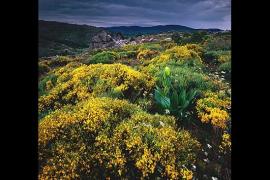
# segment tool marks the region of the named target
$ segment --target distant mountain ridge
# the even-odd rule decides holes
[[[155,34],[177,31],[178,32],[192,32],[204,30],[211,32],[215,32],[222,31],[219,29],[194,29],[189,27],[178,25],[162,25],[149,27],[131,26],[105,27],[98,27],[86,25],[71,24],[67,23],[52,21],[48,21],[40,20],[38,25],[39,29],[39,57],[42,57],[58,55],[69,55],[79,53],[82,49],[89,48],[90,42],[93,37],[104,30],[113,34],[120,32],[122,35],[129,36]]]
[[[146,34],[154,34],[170,32],[190,32],[203,31],[214,32],[218,32],[222,31],[221,29],[217,29],[213,28],[209,29],[196,29],[185,26],[177,25],[159,25],[155,26],[148,27],[134,26],[126,26],[108,27],[103,28],[105,29],[112,32],[119,32],[125,35],[129,36],[133,35]]]

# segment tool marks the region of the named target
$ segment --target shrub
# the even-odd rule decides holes
[[[143,60],[149,60],[158,55],[160,53],[157,51],[151,50],[145,49],[147,50],[143,50],[138,53],[137,58],[138,59],[142,61]]]
[[[119,55],[115,52],[108,51],[105,51],[98,53],[94,55],[88,59],[88,64],[98,64],[96,63],[108,64],[113,63],[115,60],[119,58]]]
[[[224,63],[232,61],[231,60],[231,52],[229,51],[224,51],[224,53],[222,53],[218,58],[218,62],[220,63]]]
[[[179,64],[184,63],[191,60],[197,64],[201,64],[201,59],[198,54],[198,53],[194,52],[196,51],[190,50],[186,47],[188,46],[176,46],[172,48],[167,50],[151,60],[151,63],[155,63],[153,64],[159,63],[178,62]]]
[[[224,71],[225,73],[225,78],[230,81],[231,77],[231,62],[224,62],[226,63],[222,63],[218,68],[219,71]]]
[[[172,36],[172,40],[179,45],[183,45],[192,42],[190,41],[191,39],[191,34],[189,33],[179,34],[181,33],[173,33]]]
[[[149,112],[153,111],[153,109],[154,103],[152,98],[152,94],[150,94],[149,97],[138,98],[134,103],[138,105],[139,107],[145,111]]]
[[[188,50],[192,50],[196,52],[199,56],[202,56],[203,50],[203,49],[200,45],[196,44],[186,44],[186,46]]]
[[[181,84],[182,87],[188,90],[195,89],[200,94],[208,90],[215,91],[220,90],[220,88],[219,84],[211,79],[208,75],[203,73],[197,66],[193,67],[192,68],[189,64],[185,65],[172,62],[173,63],[168,63],[165,65],[153,66],[149,65],[149,67],[145,67],[142,71],[146,74],[149,73],[153,76],[158,78],[157,79],[162,76],[162,72],[167,65],[170,69],[171,73],[171,78],[174,84]],[[160,85],[158,80],[157,82],[159,86]]]
[[[230,50],[231,48],[231,36],[229,35],[216,35],[218,36],[213,36],[206,41],[204,43],[204,48],[207,50]]]
[[[200,31],[192,33],[190,38],[189,41],[191,43],[199,43],[203,42],[206,38],[207,34],[208,33],[203,31]]]
[[[62,109],[56,111],[42,119],[39,125],[38,148],[39,146],[39,178],[42,179],[103,179],[107,178],[116,179],[127,179],[134,178],[134,173],[139,179],[152,178],[178,179],[192,176],[192,172],[189,168],[196,159],[196,154],[200,146],[197,140],[193,139],[189,133],[185,130],[175,131],[175,121],[173,117],[147,114],[135,105],[131,104],[124,100],[119,100],[107,98],[91,98],[86,101],[80,103],[75,106],[68,106]]]
[[[57,77],[55,74],[51,74],[47,76],[42,79],[39,83],[38,88],[39,96],[41,96],[45,94],[50,90],[56,85]]]
[[[190,43],[199,43],[203,42],[206,38],[207,37],[207,33],[202,31],[200,32],[186,33],[182,34],[178,33],[174,33],[172,36],[172,40],[176,43],[180,45],[184,45]]]
[[[217,88],[210,78],[210,77],[189,67],[168,66],[171,67],[173,77],[175,82],[181,84],[184,88],[188,90],[192,89],[196,89],[197,91],[201,93],[207,90],[217,90]]]
[[[56,58],[50,61],[49,62],[49,66],[53,68],[57,67],[64,66],[73,61],[74,59],[67,56],[57,56]]]
[[[131,45],[129,44],[122,47],[122,49],[126,51],[138,51],[138,49],[139,49],[141,45],[139,44]]]
[[[182,43],[181,42],[181,35],[178,33],[173,33],[171,37],[173,41],[174,42],[178,44]]]
[[[127,66],[119,64],[105,65],[99,64],[94,65],[82,65],[78,67],[72,67],[67,67],[61,68],[55,71],[55,73],[58,77],[57,81],[57,85],[51,89],[49,94],[41,96],[39,99],[39,111],[41,112],[46,111],[50,109],[57,109],[65,104],[74,104],[78,102],[86,99],[90,97],[107,96],[109,92],[114,92],[119,94],[123,94],[123,98],[128,98],[133,101],[142,96],[143,92],[150,92],[152,89],[155,83],[154,79],[135,70]]]
[[[137,54],[137,52],[135,51],[121,51],[123,52],[119,52],[119,57],[122,58],[135,58]]]
[[[222,63],[219,67],[219,71],[224,71],[228,73],[232,72],[231,71],[231,62],[224,62],[226,63]]]
[[[41,76],[46,74],[51,70],[50,67],[46,64],[41,62],[38,64],[39,68],[38,66],[39,76]]]
[[[177,46],[177,44],[173,42],[163,41],[161,41],[160,44],[162,48],[166,50],[167,49],[173,48],[173,47]]]
[[[203,59],[205,63],[212,64],[217,64],[219,63],[218,59],[220,55],[220,53],[221,55],[223,51],[206,51],[203,55]]]
[[[197,103],[196,107],[198,114],[198,116],[203,123],[209,123],[215,127],[222,128],[220,129],[225,129],[227,128],[227,124],[230,119],[229,111],[231,103],[230,104],[230,99],[222,95],[214,93],[206,93],[204,98],[198,100]]]
[[[223,154],[229,154],[231,151],[231,138],[230,134],[229,134],[226,132],[224,132],[222,136],[222,140],[221,143],[219,147],[219,151]]]
[[[138,50],[139,51],[147,50],[156,51],[161,51],[162,49],[161,45],[158,43],[145,43],[141,44]]]

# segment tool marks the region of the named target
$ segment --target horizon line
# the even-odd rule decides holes
[[[148,26],[132,25],[127,25],[129,26],[124,25],[108,26],[97,26],[89,24],[82,23],[78,23],[72,22],[73,23],[68,22],[53,20],[38,19],[38,21],[44,21],[51,22],[64,23],[74,25],[76,25],[91,26],[99,28],[103,28],[120,27],[147,27],[164,26],[181,26],[193,29],[218,29],[224,31],[230,30],[229,31],[232,29],[223,29],[214,27],[204,28],[197,28],[183,25],[177,24],[168,24],[164,25],[164,24]]]

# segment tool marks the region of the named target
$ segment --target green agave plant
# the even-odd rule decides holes
[[[159,106],[161,109],[165,110],[165,112],[172,114],[181,119],[185,118],[186,112],[187,110],[192,103],[195,99],[197,92],[195,89],[187,90],[181,86],[181,84],[176,85],[172,85],[172,83],[170,74],[170,70],[167,66],[162,74],[161,81],[161,87],[157,86],[154,93],[154,97],[156,102]]]

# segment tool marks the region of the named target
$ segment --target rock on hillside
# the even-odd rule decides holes
[[[125,40],[121,33],[118,33],[112,34],[104,30],[103,30],[92,38],[90,42],[89,48],[92,49],[100,49],[109,48],[120,47],[128,43],[128,40]]]

